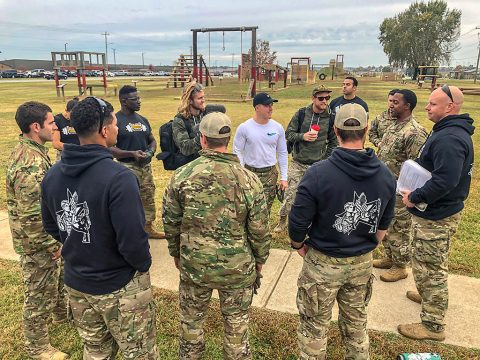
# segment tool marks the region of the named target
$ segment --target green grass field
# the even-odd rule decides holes
[[[19,131],[14,119],[16,108],[22,103],[29,100],[41,101],[50,105],[56,114],[66,107],[62,99],[57,98],[54,83],[50,81],[37,82],[33,81],[19,82],[6,81],[0,83],[1,104],[0,109],[0,118],[4,129],[0,141],[0,182],[5,183],[5,167],[12,149],[16,144]],[[477,156],[470,194],[459,230],[455,238],[450,258],[450,270],[455,273],[476,277],[480,277],[480,210],[479,173],[477,169],[479,161]],[[142,107],[140,113],[148,118],[154,130],[154,135],[159,142],[158,128],[165,122],[173,118],[179,103],[180,89],[165,89],[165,80],[146,81],[141,79],[136,83],[142,97]],[[386,109],[386,99],[388,91],[393,88],[404,87],[414,90],[418,97],[418,104],[415,113],[417,120],[429,130],[434,125],[427,118],[424,110],[429,94],[429,89],[416,89],[415,83],[401,85],[397,82],[387,82],[369,78],[361,78],[357,94],[369,104],[371,118]],[[207,103],[224,103],[235,127],[254,114],[251,102],[239,102],[247,91],[248,83],[239,83],[234,78],[215,82],[215,86],[206,88]],[[297,109],[310,103],[311,93],[314,85],[294,85],[271,94],[280,101],[274,105],[273,118],[286,126]],[[157,209],[160,209],[164,187],[172,173],[163,169],[162,163],[154,159],[152,163],[157,190],[156,195]],[[477,105],[479,96],[465,95],[464,111],[470,113],[474,119],[480,119],[480,110]],[[341,78],[333,82],[329,81],[322,82],[333,89],[332,98],[341,95]],[[274,235],[273,246],[287,248],[288,239],[285,234]],[[78,94],[75,81],[69,81],[66,87],[67,100]],[[277,200],[272,208],[271,227],[275,226],[280,205]],[[0,208],[6,208],[6,195],[3,186],[0,195]],[[119,86],[133,83],[130,78],[112,80]],[[106,97],[118,111],[119,107],[118,99],[111,95]],[[478,151],[480,135],[478,130],[473,137],[476,151]],[[455,81],[450,84],[471,87],[471,82]],[[94,88],[94,95],[103,97],[103,88]],[[266,83],[260,83],[258,91],[266,89]],[[55,154],[53,148],[49,154],[55,160]],[[157,219],[157,225],[161,227],[160,213]],[[100,83],[98,79],[88,79],[93,83]]]
[[[14,119],[16,108],[25,101],[34,100],[48,103],[56,113],[61,112],[66,104],[57,98],[53,82],[0,82],[1,105],[0,116],[4,131],[0,139],[0,182],[5,183],[5,169],[11,150],[16,144],[19,131]],[[19,266],[14,262],[0,260],[0,339],[0,359],[27,359],[23,346],[23,336],[21,328],[22,288]],[[298,316],[260,309],[252,309],[251,334],[251,344],[255,359],[296,359],[296,334]],[[452,272],[480,278],[480,194],[478,189],[479,173],[475,170],[470,195],[463,213],[463,219],[452,248],[450,266]],[[397,354],[404,352],[439,352],[443,359],[480,359],[480,351],[467,349],[430,342],[414,342],[392,334],[370,331],[372,359],[394,359]],[[141,114],[147,117],[155,130],[154,134],[157,140],[159,126],[173,117],[179,103],[180,89],[165,89],[163,81],[139,81],[137,85],[142,97]],[[156,289],[158,342],[162,359],[177,359],[178,302],[176,293]],[[240,84],[232,79],[225,79],[222,83],[206,89],[207,102],[224,104],[236,127],[254,113],[251,102],[232,102],[224,100],[240,100],[247,90],[248,84]],[[313,85],[303,86],[296,85],[271,94],[280,101],[275,104],[273,118],[286,126],[294,112],[300,107],[309,104]],[[371,116],[375,116],[386,108],[386,93],[391,89],[403,86],[395,82],[382,82],[371,79],[360,79],[358,94],[369,104]],[[207,317],[206,326],[207,346],[204,359],[222,359],[222,325],[217,302],[214,303]],[[51,329],[52,344],[69,353],[73,359],[81,359],[82,345],[73,325],[55,325]],[[172,172],[164,171],[161,163],[154,159],[153,166],[157,190],[156,196],[157,208],[160,209],[164,187]],[[429,131],[433,124],[427,120],[423,108],[427,101],[429,90],[416,90],[413,83],[404,86],[416,91],[419,101],[415,116]],[[343,359],[344,355],[337,326],[331,326],[328,359]],[[476,118],[480,118],[480,109],[475,105],[478,101],[475,96],[467,95],[464,110]],[[285,235],[274,235],[273,247],[287,248],[288,240]],[[340,80],[325,83],[334,90],[332,96],[341,95]],[[66,93],[67,100],[77,94],[74,82],[69,82]],[[272,210],[271,225],[275,225],[280,204],[276,201]],[[0,195],[0,209],[6,209],[6,195],[3,186]],[[115,79],[117,85],[131,84],[131,79]],[[119,110],[118,100],[111,95],[106,98]],[[478,152],[479,136],[477,131],[474,137],[475,148]],[[100,88],[95,95],[103,97]],[[52,148],[50,155],[54,160],[55,154]],[[157,225],[161,226],[160,218]]]

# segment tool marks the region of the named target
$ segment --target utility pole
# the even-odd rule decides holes
[[[108,71],[108,41],[107,36],[111,35],[109,33],[105,31],[105,32],[100,35],[104,35],[105,39],[105,60],[107,69]]]
[[[234,55],[236,54],[232,53],[231,56],[232,54],[232,71],[234,71]]]
[[[114,48],[112,48],[113,52],[114,60],[114,64],[116,70],[116,49]]]
[[[477,77],[479,65],[480,57],[480,33],[477,33],[478,38],[479,42],[478,47],[478,53],[476,67],[474,79],[474,84],[476,84]],[[478,26],[474,29],[480,29],[480,26]]]
[[[64,51],[67,52],[67,47],[68,43],[65,43],[64,46]]]
[[[145,65],[144,60],[144,52],[142,52],[142,67],[146,66]]]

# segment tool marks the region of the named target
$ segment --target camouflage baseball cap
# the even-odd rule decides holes
[[[347,130],[361,130],[367,128],[367,121],[368,117],[366,112],[364,108],[360,105],[355,103],[350,103],[344,105],[340,107],[336,114],[334,124],[338,129]],[[360,125],[355,126],[351,126],[345,125],[345,122],[350,119],[355,119],[359,121]]]
[[[199,129],[200,133],[207,137],[212,138],[226,138],[230,136],[231,132],[232,124],[230,118],[226,114],[219,112],[212,112],[203,117],[200,124]],[[224,127],[228,127],[229,131],[225,133],[220,133],[220,130]]]
[[[312,96],[314,96],[318,93],[323,92],[331,93],[333,91],[323,85],[321,85],[319,86],[314,88],[312,92]]]

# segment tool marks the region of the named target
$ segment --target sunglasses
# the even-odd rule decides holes
[[[141,100],[140,99],[140,96],[136,96],[138,97],[130,97],[126,98],[126,100],[137,101]]]
[[[88,97],[93,99],[96,101],[100,108],[100,120],[99,133],[100,133],[102,129],[105,116],[107,110],[107,106],[105,102],[101,99],[91,96],[93,97]]]
[[[319,101],[328,100],[326,101],[330,100],[331,96],[329,95],[325,96],[319,96],[315,98],[318,99]]]
[[[444,93],[450,98],[452,102],[454,102],[453,97],[448,85],[446,84],[444,84],[441,88]]]

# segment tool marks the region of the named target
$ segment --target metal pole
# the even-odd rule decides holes
[[[145,66],[144,61],[144,52],[142,52],[142,67],[144,67]]]
[[[116,70],[116,49],[114,48],[112,48],[114,57],[114,62],[115,68]]]
[[[105,31],[105,32],[100,35],[104,35],[105,39],[105,60],[107,69],[108,71],[108,45],[107,36],[110,35],[109,33]]]
[[[67,44],[69,43],[65,43],[64,46],[64,51],[67,52]]]
[[[480,33],[478,33],[479,38],[478,53],[476,67],[474,79],[474,84],[476,84],[477,77],[479,64],[480,56]],[[477,29],[480,28],[480,27],[477,27]]]
[[[232,54],[232,71],[234,71],[234,55],[236,54],[232,53],[231,56]]]

